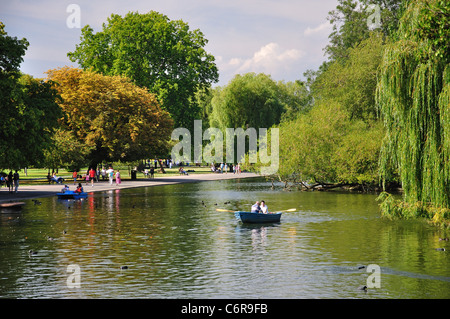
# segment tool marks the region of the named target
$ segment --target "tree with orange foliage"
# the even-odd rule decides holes
[[[76,138],[84,142],[86,146],[92,149],[88,157],[91,166],[95,166],[102,161],[134,161],[148,157],[167,153],[173,124],[168,112],[161,109],[154,95],[132,83],[129,79],[121,76],[107,76],[92,72],[70,67],[65,67],[47,71],[48,79],[56,83],[56,88],[64,101],[60,104],[65,116],[60,120],[62,128],[72,132]]]

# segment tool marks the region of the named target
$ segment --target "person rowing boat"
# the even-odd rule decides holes
[[[251,210],[252,213],[261,213],[261,211],[260,202],[258,201],[256,201],[256,203],[252,205]]]
[[[256,201],[256,203],[252,205],[251,210],[252,213],[256,213],[269,214],[268,206],[265,203],[265,201],[260,201],[262,202]]]

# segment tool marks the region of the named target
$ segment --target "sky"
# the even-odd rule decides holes
[[[269,74],[276,81],[293,81],[299,79],[304,79],[303,74],[308,69],[316,70],[326,59],[323,49],[328,43],[328,36],[331,32],[331,26],[327,20],[328,12],[334,9],[338,4],[337,0],[157,0],[108,0],[0,0],[0,19],[5,25],[5,30],[9,36],[27,39],[30,44],[20,68],[22,72],[38,78],[45,78],[47,70],[65,66],[78,67],[77,63],[71,62],[67,56],[80,42],[81,28],[89,24],[96,32],[101,30],[103,24],[112,13],[124,15],[131,11],[145,13],[152,10],[166,15],[171,20],[182,20],[188,24],[191,29],[199,29],[208,41],[205,49],[215,57],[219,72],[219,82],[213,85],[226,85],[235,75],[250,72]],[[72,4],[76,4],[79,11],[74,10]]]

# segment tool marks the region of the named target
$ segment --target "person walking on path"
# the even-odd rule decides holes
[[[13,177],[14,187],[14,193],[17,193],[19,185],[19,175],[18,170],[16,170]]]
[[[9,193],[13,192],[12,191],[13,175],[11,170],[6,178],[6,184],[8,188]]]
[[[110,166],[109,168],[106,172],[107,176],[108,174],[109,184],[112,185],[113,181],[114,171]]]
[[[78,173],[77,171],[74,171],[72,175],[74,180],[74,185],[76,185],[76,184]]]
[[[154,169],[152,166],[150,169],[150,178],[154,178]]]
[[[89,171],[89,177],[91,181],[91,187],[95,186],[94,185],[94,180],[96,176],[96,172],[92,167]]]
[[[119,170],[118,169],[115,175],[116,181],[116,186],[119,186],[121,182],[121,178]]]

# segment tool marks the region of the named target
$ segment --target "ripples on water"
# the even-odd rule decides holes
[[[432,227],[421,221],[391,221],[380,218],[374,194],[287,192],[270,189],[270,185],[259,179],[210,182],[111,191],[91,194],[84,201],[63,201],[52,198],[41,198],[42,205],[35,205],[30,200],[21,213],[0,213],[0,296],[12,298],[450,298],[449,241],[439,241],[439,237],[449,237],[445,231]],[[281,223],[272,225],[245,225],[236,220],[233,213],[216,212],[216,208],[246,211],[255,200],[265,200],[271,210],[298,208],[297,212],[283,214]],[[356,288],[365,284],[369,275],[361,265],[376,264],[381,267],[381,288],[374,288],[364,292]],[[67,265],[77,264],[81,270],[81,289],[67,288]],[[35,255],[29,255],[29,249],[38,251]],[[440,247],[446,247],[448,251],[436,251]]]

